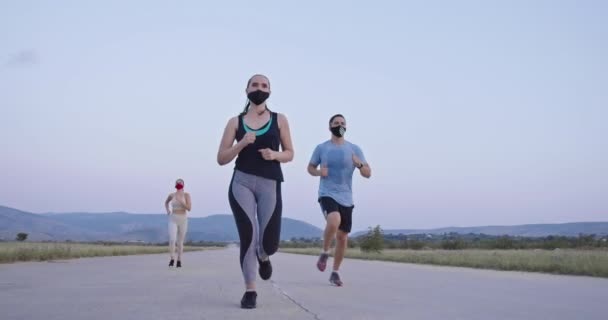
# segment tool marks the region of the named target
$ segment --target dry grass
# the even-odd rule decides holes
[[[113,244],[94,244],[72,243],[45,243],[23,242],[0,242],[0,263],[8,263],[22,261],[40,261],[62,259],[67,259],[89,257],[112,256],[163,253],[168,253],[168,246],[162,246],[135,245]],[[208,248],[196,247],[185,247],[183,251],[188,251],[203,250]]]
[[[349,249],[345,256],[349,258],[410,263],[440,265],[502,270],[510,270],[577,275],[584,275],[598,277],[608,277],[608,250],[578,250],[574,249],[562,250],[437,250],[385,250],[381,253],[368,253],[362,252],[358,249]],[[318,248],[307,248],[305,249],[281,249],[281,252],[314,255],[318,255],[320,251]]]

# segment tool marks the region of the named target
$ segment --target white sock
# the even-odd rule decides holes
[[[254,292],[257,290],[253,289],[246,289],[246,292]]]
[[[265,261],[269,260],[269,256],[262,252],[260,251],[262,250],[258,250],[258,253],[257,253],[259,260],[264,261]]]

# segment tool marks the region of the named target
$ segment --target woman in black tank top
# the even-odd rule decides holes
[[[236,141],[242,140],[245,135],[250,132],[255,132],[256,136],[254,142],[248,145],[240,151],[235,163],[235,169],[246,173],[282,182],[283,178],[280,162],[275,160],[268,161],[259,150],[270,149],[273,153],[278,152],[281,144],[278,120],[278,114],[274,112],[270,112],[269,120],[259,128],[255,129],[250,128],[243,119],[244,115],[238,116],[238,125],[236,133]]]
[[[240,243],[240,262],[246,287],[246,291],[241,300],[241,308],[255,308],[257,295],[255,291],[256,266],[262,279],[267,280],[271,277],[272,269],[269,257],[277,251],[280,238],[280,231],[282,208],[281,185],[283,178],[281,164],[292,160],[294,155],[288,122],[285,115],[270,111],[265,103],[271,92],[268,77],[261,75],[254,75],[247,83],[246,90],[248,101],[243,112],[237,116],[230,119],[224,131],[217,155],[218,164],[226,165],[236,158],[234,172],[229,190],[229,201],[239,233]]]

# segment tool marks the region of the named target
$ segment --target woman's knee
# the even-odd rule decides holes
[[[271,230],[266,229],[264,233],[263,238],[259,240],[262,241],[262,248],[264,252],[268,255],[271,255],[277,252],[278,250],[280,239],[280,230],[275,229]]]
[[[272,255],[278,251],[278,243],[275,244],[273,243],[274,244],[264,245],[264,251],[268,256]]]

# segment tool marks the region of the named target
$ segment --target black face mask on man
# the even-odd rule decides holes
[[[346,130],[346,127],[342,126],[338,126],[334,127],[331,127],[330,130],[334,136],[335,136],[339,138],[343,137]]]
[[[247,96],[250,101],[254,104],[256,105],[260,105],[265,102],[268,98],[270,94],[271,93],[260,90],[257,90],[255,91],[249,92]]]

